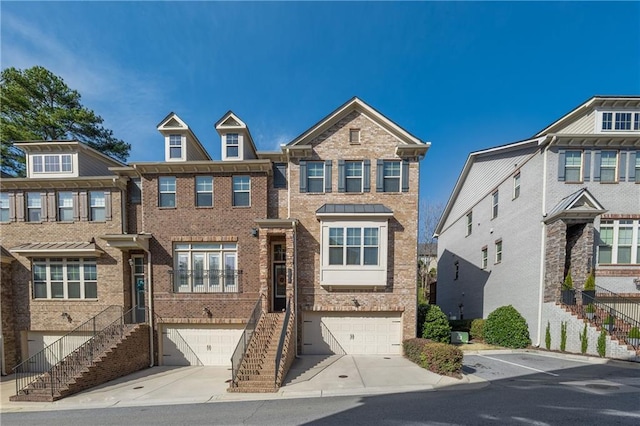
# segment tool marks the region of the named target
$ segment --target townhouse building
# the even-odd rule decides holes
[[[16,260],[3,256],[3,274],[11,272],[16,328],[27,337],[50,328],[51,339],[107,304],[120,305],[130,321],[148,323],[151,331],[146,346],[150,363],[165,365],[216,365],[232,367],[231,391],[266,391],[278,389],[295,354],[401,354],[401,340],[416,336],[416,277],[419,163],[431,144],[423,142],[359,99],[354,97],[276,152],[257,152],[248,126],[230,110],[215,123],[220,159],[215,161],[187,124],[172,112],[157,125],[165,160],[156,162],[106,163],[100,178],[78,174],[68,186],[83,189],[71,198],[77,211],[69,223],[39,222],[25,241],[15,206],[31,206],[12,192],[21,186],[39,185],[30,174],[26,179],[2,179],[2,197],[7,193],[12,207],[7,224],[3,223],[2,248]],[[95,285],[82,281],[81,303],[76,303],[75,284],[59,294],[57,282],[47,283],[47,306],[38,324],[29,307],[39,303],[38,261],[47,258],[44,268],[73,255],[83,269],[96,262]],[[77,142],[19,143],[24,150],[56,150],[68,143],[80,152],[94,152]],[[65,199],[42,195],[48,213],[67,206]],[[42,228],[56,224],[73,233],[73,238],[49,232],[43,240]],[[56,194],[67,187],[60,178],[47,183],[47,191]],[[47,323],[51,310],[63,310],[73,318],[73,323],[61,317]],[[102,204],[95,201],[88,185],[99,186],[106,195]],[[16,340],[23,359],[38,350]],[[91,209],[104,204],[105,212],[99,221],[91,220]],[[62,271],[77,261],[62,260]]]
[[[498,307],[511,304],[524,316],[528,323],[533,344],[540,345],[548,322],[555,328],[563,317],[556,304],[560,299],[562,283],[570,271],[576,291],[581,292],[590,272],[594,276],[603,305],[599,320],[616,309],[613,302],[605,305],[605,295],[625,298],[628,302],[617,302],[619,306],[632,304],[640,299],[640,116],[640,97],[595,96],[528,139],[471,153],[466,162],[436,229],[438,237],[438,272],[437,303],[448,315],[467,318],[484,318]],[[577,336],[582,323],[575,323],[576,329],[571,331],[574,352],[580,352]],[[620,308],[627,324],[634,324],[640,319]],[[589,352],[594,354],[597,335],[592,335]],[[622,348],[618,356],[627,357],[628,353]],[[621,322],[616,328],[624,330]]]

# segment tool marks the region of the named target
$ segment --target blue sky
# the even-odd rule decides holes
[[[1,2],[1,68],[41,65],[64,78],[67,84],[81,93],[84,104],[103,117],[116,136],[132,144],[130,161],[162,161],[164,141],[154,127],[172,110],[186,121],[215,159],[220,157],[219,140],[212,125],[230,108],[248,124],[259,150],[272,150],[294,138],[353,96],[358,96],[392,120],[432,146],[421,166],[421,202],[445,204],[469,152],[528,138],[593,95],[640,95],[640,2],[557,2],[533,3],[511,2],[418,2],[396,3],[280,2],[276,3],[184,2]]]

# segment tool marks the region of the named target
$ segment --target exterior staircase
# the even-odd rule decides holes
[[[145,324],[114,324],[90,339],[45,372],[41,373],[23,374],[22,378],[17,380],[17,394],[10,397],[10,401],[52,402],[84,390],[145,368],[149,366],[149,326]],[[18,382],[28,383],[21,388]]]
[[[277,374],[276,367],[279,343],[285,319],[285,313],[263,313],[252,336],[244,357],[241,362],[236,378],[228,389],[229,392],[253,392],[260,393],[275,392],[279,389],[276,383]]]

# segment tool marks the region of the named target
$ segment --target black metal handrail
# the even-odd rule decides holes
[[[135,315],[136,306],[125,313],[120,315],[114,320],[100,329],[96,328],[92,335],[74,350],[60,359],[49,368],[39,372],[24,370],[19,378],[16,374],[16,396],[21,392],[27,393],[32,389],[49,389],[52,396],[74,376],[81,370],[90,364],[108,348],[112,345],[115,339],[119,339],[123,337],[125,325],[135,323],[134,315]],[[94,323],[97,316],[87,322]],[[47,347],[43,352],[50,354]]]
[[[581,291],[577,290],[581,295],[582,304],[577,307],[578,313],[583,317],[588,319],[590,323],[595,325],[604,329],[613,337],[620,341],[624,341],[631,345],[636,349],[640,349],[640,342],[630,339],[629,333],[632,328],[636,328],[640,329],[640,304],[631,299],[622,296],[602,287],[596,286],[595,298],[591,292]]]
[[[235,382],[240,366],[244,357],[249,343],[262,313],[262,296],[260,296],[257,301],[240,338],[231,358],[232,368],[232,384]]]
[[[280,369],[282,357],[282,353],[283,349],[288,328],[289,328],[289,323],[291,316],[292,309],[291,308],[291,297],[289,297],[287,301],[285,315],[283,325],[281,330],[280,335],[278,346],[276,354],[275,365],[275,375],[274,379],[277,385],[278,376]]]
[[[92,338],[98,332],[118,318],[122,315],[122,306],[113,305],[108,307],[35,354],[13,368],[16,379],[16,395],[21,390],[27,387],[42,374],[48,371],[67,356],[76,350],[88,340]]]
[[[242,277],[243,271],[234,269],[218,269],[198,270],[200,269],[191,270],[179,269],[168,272],[173,276],[172,280],[174,288],[174,292],[178,293],[182,292],[189,293],[237,293],[241,292]]]

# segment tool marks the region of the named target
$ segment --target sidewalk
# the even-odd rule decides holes
[[[9,397],[15,394],[15,382],[12,376],[3,377],[0,386],[0,413],[12,412],[79,409],[203,403],[222,401],[240,401],[357,395],[363,395],[423,391],[454,386],[458,390],[462,384],[466,388],[486,385],[484,381],[471,375],[466,375],[461,379],[440,376],[421,368],[400,356],[304,356],[295,360],[284,384],[277,393],[228,393],[227,389],[231,378],[231,370],[223,367],[152,367],[52,403],[28,402],[10,402]]]

